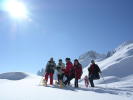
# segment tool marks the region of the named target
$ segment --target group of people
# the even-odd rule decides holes
[[[66,60],[65,58],[66,64],[63,63],[62,59],[59,59],[59,61],[57,65],[56,64],[53,58],[50,58],[50,59],[47,64],[46,67],[44,77],[45,77],[46,85],[48,81],[48,77],[50,77],[50,85],[53,85],[53,76],[56,69],[57,73],[57,76],[59,85],[61,82],[64,85],[70,85],[70,81],[73,79],[75,79],[75,88],[76,88],[80,87],[78,86],[78,82],[81,77],[83,73],[82,69],[82,65],[79,62],[77,58],[76,60],[75,58],[74,63],[72,63],[70,58],[66,58]],[[98,79],[100,78],[99,74],[101,71],[99,67],[97,66],[99,65],[96,65],[94,60],[92,60],[91,63],[92,63],[90,67],[88,68],[89,74],[89,78],[88,78],[90,82],[92,88],[93,86],[94,88],[94,85],[93,80]],[[66,77],[66,80],[64,80],[64,77]]]

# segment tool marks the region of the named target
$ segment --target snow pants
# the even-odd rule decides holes
[[[48,81],[48,76],[50,76],[50,85],[53,85],[53,73],[46,73],[45,76],[45,80]]]
[[[66,86],[67,84],[70,85],[70,81],[74,78],[76,77],[72,75],[73,76],[67,76],[66,75],[67,79],[64,83]]]
[[[63,81],[64,74],[59,74],[57,75],[58,79],[58,83],[60,80]]]
[[[89,79],[91,87],[95,87],[93,80],[96,79],[95,75],[91,74],[89,77]]]

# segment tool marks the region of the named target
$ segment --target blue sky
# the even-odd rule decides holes
[[[133,0],[21,0],[27,7],[29,13],[28,17],[29,17],[31,21],[24,20],[11,18],[7,13],[0,9],[0,72],[15,71],[20,71],[36,73],[37,70],[45,66],[46,62],[50,57],[54,57],[57,61],[60,58],[71,57],[72,59],[77,58],[82,54],[89,50],[94,50],[101,53],[105,53],[109,50],[111,50],[115,48],[124,41],[133,40]],[[2,0],[1,0],[0,7],[2,4]]]

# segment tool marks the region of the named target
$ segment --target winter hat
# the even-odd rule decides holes
[[[50,59],[50,61],[53,61],[54,60],[52,56]]]
[[[59,61],[62,61],[62,59],[59,59]]]
[[[91,63],[95,63],[95,61],[93,60],[91,60]]]
[[[70,58],[66,58],[66,60],[70,61],[71,59]]]
[[[78,59],[73,60],[79,62]]]

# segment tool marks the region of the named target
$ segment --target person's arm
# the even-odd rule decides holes
[[[63,65],[62,69],[63,73],[65,73],[65,69],[66,69],[64,62]]]
[[[65,69],[65,64],[63,63],[62,65],[62,69]]]
[[[88,67],[88,72],[90,72],[90,67]]]
[[[90,75],[90,70],[91,64],[89,68],[88,66],[88,75]]]
[[[56,65],[56,69],[58,72],[59,65]]]
[[[65,69],[65,65],[66,64],[62,63],[61,68],[61,70],[64,70]]]
[[[82,65],[80,65],[81,75],[83,74]]]
[[[49,65],[49,61],[46,65],[45,72],[46,73]]]
[[[56,63],[54,61],[54,71],[56,68]]]

